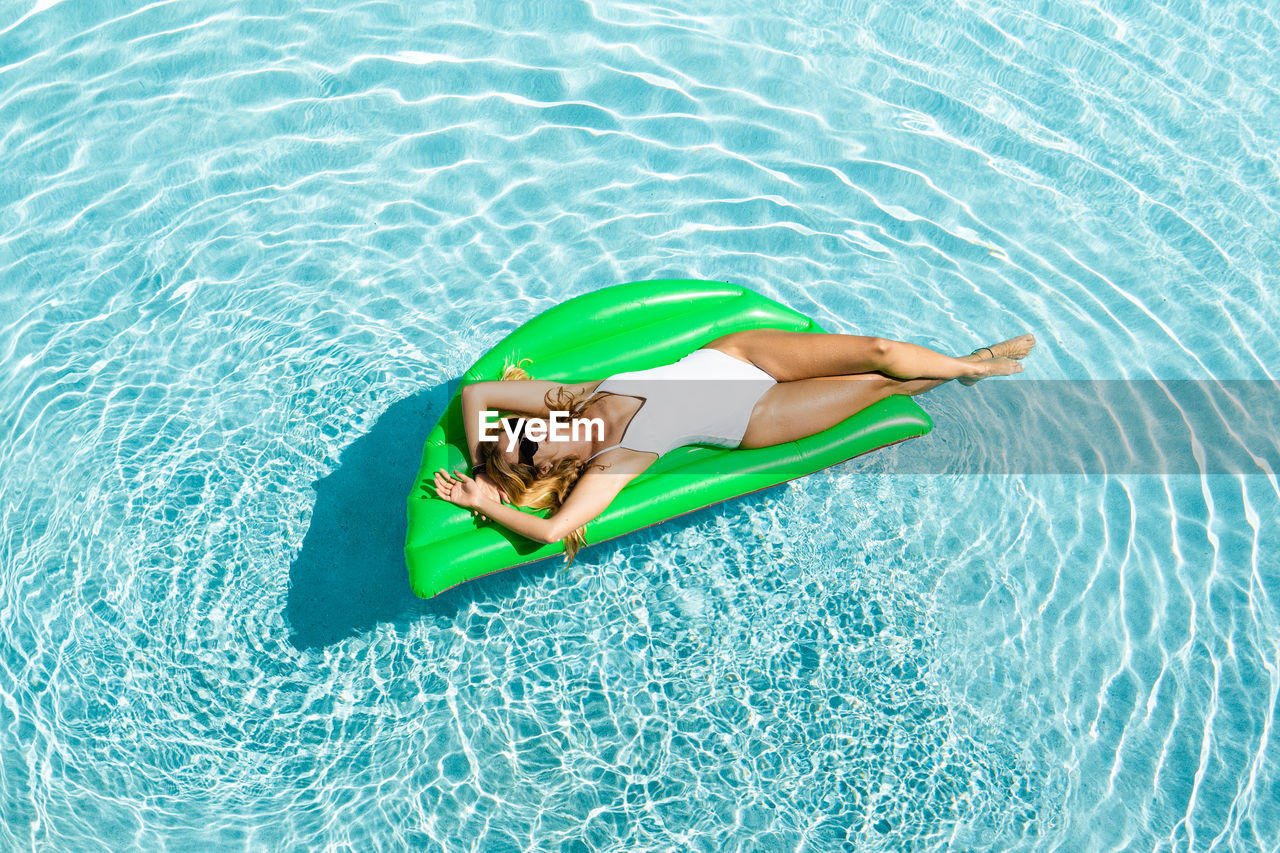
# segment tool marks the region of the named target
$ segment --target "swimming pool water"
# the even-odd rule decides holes
[[[1280,846],[1280,580],[1275,476],[898,474],[895,467],[981,431],[946,395],[920,398],[939,425],[931,436],[587,550],[569,567],[546,563],[481,580],[424,603],[410,596],[398,554],[403,505],[423,437],[460,373],[512,328],[569,297],[628,280],[682,276],[740,282],[844,332],[889,335],[960,353],[1029,328],[1041,339],[1026,375],[1044,379],[1271,379],[1280,367],[1277,296],[1280,9],[1273,3],[796,3],[409,4],[157,3],[142,6],[25,0],[0,12],[0,849],[856,850],[1273,850]]]

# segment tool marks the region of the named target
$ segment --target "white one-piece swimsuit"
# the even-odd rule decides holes
[[[639,397],[644,401],[627,426],[619,442],[597,452],[592,457],[618,447],[661,455],[683,445],[704,444],[735,448],[741,443],[756,402],[777,382],[768,373],[754,365],[714,349],[698,349],[674,363],[649,369],[615,374],[601,382],[595,393],[606,391],[621,395]]]

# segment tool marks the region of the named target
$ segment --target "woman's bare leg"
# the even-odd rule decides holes
[[[984,359],[954,358],[918,345],[876,337],[836,334],[799,333],[775,329],[760,329],[732,333],[712,341],[704,347],[717,349],[754,364],[781,382],[877,372],[899,380],[922,379],[976,379],[1019,372],[1021,368],[1014,357],[1002,356]]]
[[[929,378],[923,379],[897,380],[875,372],[849,375],[815,377],[791,381],[782,381],[768,390],[756,404],[740,446],[747,449],[771,446],[807,437],[829,428],[888,396],[899,394],[912,396],[926,392],[950,380]],[[1024,335],[983,349],[984,354],[988,349],[999,359],[1014,360],[1024,358],[1034,344],[1034,338]],[[996,360],[974,353],[954,360],[970,364]]]

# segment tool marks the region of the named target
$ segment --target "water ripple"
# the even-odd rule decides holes
[[[358,484],[347,500],[399,518],[403,489],[349,468],[356,443],[374,440],[378,468],[412,474],[422,435],[384,433],[383,412],[420,394],[429,414],[470,362],[518,324],[568,297],[620,281],[667,276],[734,280],[793,305],[836,331],[888,335],[960,352],[1029,327],[1043,343],[1027,367],[1038,377],[1275,377],[1280,306],[1270,288],[1279,230],[1275,12],[1244,6],[941,4],[847,8],[804,2],[780,12],[731,3],[693,8],[598,2],[475,10],[365,2],[342,8],[155,3],[126,12],[42,1],[0,16],[0,423],[0,848],[410,847],[430,849],[1266,849],[1280,833],[1275,736],[1280,650],[1275,528],[1280,488],[1271,476],[893,477],[912,443],[586,551],[576,564],[515,571],[419,604],[403,588],[393,525],[338,525],[328,551],[361,554],[361,536],[388,538],[391,557],[304,574],[290,571],[341,475]],[[982,429],[936,397],[934,442],[964,459]]]

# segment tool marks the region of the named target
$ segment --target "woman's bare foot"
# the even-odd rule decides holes
[[[1036,344],[1035,337],[1030,332],[987,347],[980,348],[979,353],[989,350],[993,358],[1001,357],[1019,360],[1026,357]]]
[[[974,362],[987,369],[981,374],[969,377],[960,377],[959,381],[966,385],[972,385],[981,379],[993,376],[1011,375],[1022,371],[1022,366],[1019,361],[1027,356],[1037,342],[1032,334],[1027,333],[990,346],[982,347],[968,356],[961,357],[962,360]],[[989,357],[982,357],[985,352]]]

